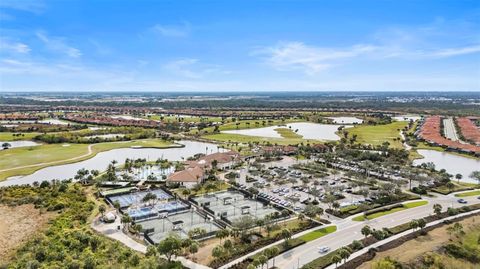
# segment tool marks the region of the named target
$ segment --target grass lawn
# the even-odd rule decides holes
[[[6,132],[0,132],[0,141],[4,142],[9,141],[26,140],[30,140],[34,137],[40,134],[41,133],[20,133],[23,135],[19,136],[13,136],[13,134],[17,134],[18,133]]]
[[[432,191],[446,195],[451,193],[454,192],[462,191],[471,190],[474,188],[479,187],[477,184],[460,182],[461,183],[453,182],[452,180],[453,186],[453,187],[454,188],[450,189],[445,185],[439,186],[431,189]]]
[[[480,190],[475,190],[477,191],[473,191],[457,194],[454,195],[457,197],[466,197],[480,195]]]
[[[403,148],[401,141],[400,130],[409,124],[403,121],[399,121],[388,124],[382,125],[360,125],[350,128],[346,129],[349,133],[349,137],[357,134],[357,141],[363,144],[382,145],[385,141],[389,142],[391,147],[398,148]]]
[[[67,144],[70,146],[62,146],[65,144],[47,144],[30,147],[23,147],[0,151],[0,170],[9,170],[0,172],[0,181],[12,176],[30,174],[42,168],[54,165],[66,164],[80,161],[91,158],[100,152],[118,148],[123,148],[137,146],[159,148],[164,148],[176,146],[169,142],[156,139],[139,140],[122,142],[112,142],[93,144],[91,154],[88,154],[88,144]]]
[[[385,211],[383,211],[367,215],[367,217],[366,218],[370,220],[373,219],[390,214],[407,209],[408,209],[421,206],[428,204],[428,201],[415,201],[417,202],[412,202],[403,204],[403,207],[399,207],[395,208]],[[351,220],[358,221],[362,221],[366,220],[364,215],[360,215],[360,216],[355,217]]]
[[[308,140],[297,138],[273,138],[263,137],[251,136],[235,134],[221,133],[217,134],[205,135],[201,137],[203,138],[223,142],[235,142],[247,144],[250,142],[268,143],[267,142],[274,144],[276,143],[280,145],[292,145],[299,144],[303,142],[308,143],[320,142],[316,140]]]
[[[318,229],[314,231],[301,236],[299,238],[307,242],[312,241],[319,238],[331,233],[335,232],[337,229],[337,227],[335,226],[329,226],[327,227]]]
[[[294,132],[292,129],[288,128],[275,128],[277,129],[273,129],[278,133],[284,138],[289,139],[293,139],[302,138],[302,136]]]

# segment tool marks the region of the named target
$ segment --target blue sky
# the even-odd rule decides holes
[[[256,91],[385,90],[442,90],[480,91],[480,1],[442,0],[364,1],[285,1],[180,1],[129,1],[123,0],[61,1],[0,0],[0,91]]]

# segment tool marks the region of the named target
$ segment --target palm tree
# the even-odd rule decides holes
[[[273,260],[273,266],[275,269],[275,257],[278,255],[280,251],[278,247],[276,246],[274,246],[270,248],[270,253]]]
[[[123,215],[121,219],[121,223],[124,224],[124,230],[129,228],[128,227],[128,226],[131,221],[132,221],[131,217],[127,215]]]
[[[99,212],[101,213],[102,219],[103,219],[105,211],[106,211],[106,207],[104,205],[100,205],[99,208]]]
[[[340,257],[344,260],[344,264],[350,256],[350,252],[349,249],[348,249],[345,247],[341,249],[339,253]]]
[[[366,236],[365,237],[365,238],[372,233],[372,231],[370,227],[371,226],[365,225],[361,230],[362,235]]]
[[[470,177],[478,181],[478,184],[480,184],[480,171],[473,171],[470,175]]]
[[[456,180],[457,178],[457,183],[459,183],[459,181],[463,178],[462,174],[459,174],[459,173],[455,175]]]
[[[334,255],[332,258],[332,263],[334,263],[336,268],[337,268],[338,264],[338,263],[342,261],[342,258],[338,255]]]
[[[285,239],[285,244],[287,247],[289,243],[289,239],[291,238],[291,231],[289,229],[285,228],[286,229],[282,229],[281,234],[282,238]]]
[[[268,258],[264,255],[259,255],[257,258],[259,262],[262,266],[262,269],[263,269],[263,265],[268,263]]]

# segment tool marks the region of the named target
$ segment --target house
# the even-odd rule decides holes
[[[232,151],[220,153],[215,153],[204,156],[200,158],[196,161],[191,161],[187,162],[188,167],[195,167],[199,166],[205,169],[211,169],[216,160],[216,168],[221,170],[231,168],[240,161],[240,154],[236,152]]]
[[[199,166],[194,166],[196,167],[188,167],[182,171],[178,171],[173,173],[167,177],[167,182],[174,183],[178,183],[183,186],[190,188],[194,187],[195,185],[203,183],[204,180],[206,176],[205,172],[203,168]]]

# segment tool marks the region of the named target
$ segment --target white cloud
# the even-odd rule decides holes
[[[468,47],[451,48],[443,49],[435,51],[431,53],[431,56],[436,57],[450,57],[463,55],[468,54],[476,53],[480,52],[480,43],[479,45],[467,46]]]
[[[31,50],[29,46],[23,43],[19,42],[10,42],[5,39],[4,39],[0,41],[0,50],[5,51],[13,52],[15,53],[26,54],[30,52]]]
[[[289,42],[285,43],[281,43],[275,46],[266,48],[256,52],[267,56],[267,63],[279,70],[299,69],[310,75],[313,75],[329,68],[338,60],[356,57],[365,54],[370,53],[378,49],[374,46],[366,45],[356,45],[350,48],[341,49],[321,47],[309,46],[301,42]]]
[[[72,58],[79,58],[82,54],[80,50],[76,48],[70,46],[65,42],[63,38],[53,37],[48,37],[47,34],[41,31],[36,31],[36,35],[46,46],[46,47],[52,51],[67,55],[68,56]]]
[[[185,37],[189,35],[190,31],[190,24],[186,22],[181,23],[183,24],[177,25],[167,25],[157,24],[152,27],[152,29],[154,32],[166,37]]]
[[[183,59],[175,60],[167,63],[162,67],[167,70],[177,75],[183,76],[189,78],[193,78],[197,79],[202,77],[201,73],[196,72],[191,69],[193,65],[195,65],[198,61],[197,59],[185,58]]]
[[[38,14],[44,11],[46,7],[45,3],[41,0],[4,0],[0,1],[0,8],[4,9],[8,9],[19,10],[33,13]]]

